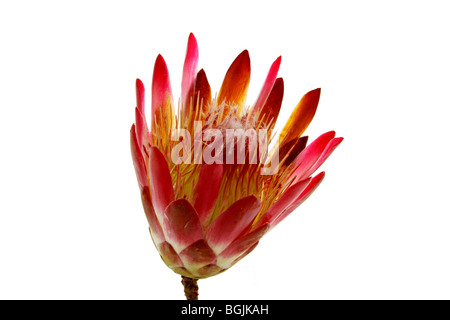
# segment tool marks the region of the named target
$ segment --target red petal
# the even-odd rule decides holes
[[[217,260],[216,256],[212,250],[204,240],[199,240],[186,248],[180,252],[180,256],[186,266],[192,267],[194,266],[198,268],[199,267],[210,264],[215,264]]]
[[[343,138],[334,138],[329,142],[319,158],[316,162],[304,175],[305,176],[309,176],[313,174],[326,160],[343,140]]]
[[[215,205],[218,196],[219,190],[221,184],[223,172],[223,166],[220,164],[213,164],[209,165],[203,165],[199,175],[199,179],[194,193],[195,195],[193,203],[195,208],[198,213],[201,222],[204,226],[208,221]]]
[[[180,252],[188,246],[199,240],[203,240],[203,229],[197,214],[195,210],[187,200],[183,199],[179,199],[170,203],[165,212],[163,226],[167,241],[170,242],[177,252]]]
[[[148,135],[148,131],[146,123],[144,118],[139,109],[136,106],[135,111],[135,121],[137,144],[138,145],[140,150],[142,150],[142,147],[144,144],[145,135]]]
[[[321,90],[320,88],[311,91],[304,95],[294,110],[288,121],[282,131],[280,135],[280,139],[281,143],[285,143],[293,139],[300,137],[306,129],[312,120],[315,114],[318,104]]]
[[[279,56],[272,65],[269,71],[260,93],[256,102],[253,110],[256,111],[263,107],[273,88],[278,72],[281,62],[281,56]]]
[[[141,192],[141,198],[145,213],[149,224],[150,232],[152,236],[153,242],[154,240],[156,246],[165,241],[165,237],[162,229],[160,223],[159,223],[151,201],[149,188],[145,187]]]
[[[283,193],[281,197],[268,209],[261,219],[255,226],[259,226],[265,223],[272,223],[279,215],[284,210],[297,199],[299,195],[303,192],[308,185],[311,179],[307,179],[297,183],[293,185]]]
[[[282,78],[277,78],[275,83],[259,115],[259,120],[263,120],[265,124],[270,124],[270,128],[274,126],[279,114],[281,107],[283,99],[284,91],[284,83]]]
[[[297,166],[293,174],[294,177],[296,177],[296,181],[301,180],[309,176],[305,175],[310,171],[309,170],[318,160],[328,144],[335,136],[335,131],[331,131],[321,135],[302,151],[296,159],[294,160],[293,165]]]
[[[208,112],[210,103],[211,103],[211,89],[204,70],[202,68],[198,73],[196,78],[195,89],[194,101],[194,105],[197,105],[197,100],[199,107],[201,104],[203,113],[205,114]]]
[[[242,254],[231,263],[231,267],[232,266],[241,260],[254,250],[257,246],[259,242],[257,242],[254,244]]]
[[[149,175],[151,195],[156,214],[160,223],[162,223],[162,218],[166,208],[174,199],[174,193],[172,181],[167,161],[164,156],[157,147],[151,147],[149,150]]]
[[[135,111],[135,115],[136,131],[138,143],[139,147],[144,145],[147,146],[149,141],[149,132],[145,117],[145,89],[143,84],[141,80],[137,78],[136,83],[136,100],[137,106]]]
[[[206,230],[206,239],[216,254],[220,253],[246,229],[255,218],[261,206],[260,201],[253,195],[241,199],[232,204],[229,208],[217,217]]]
[[[146,186],[148,187],[148,181],[147,174],[144,161],[142,156],[141,149],[138,144],[136,136],[135,125],[133,124],[130,131],[130,143],[133,162],[138,182],[139,186],[141,190]]]
[[[195,82],[195,77],[197,72],[198,60],[199,55],[197,42],[193,34],[190,33],[187,47],[186,56],[184,64],[183,73],[181,93],[181,97],[183,105],[183,111],[185,114],[189,114],[189,110],[185,110],[190,107],[190,99],[192,95],[193,86]]]
[[[317,175],[311,179],[311,181],[305,189],[300,195],[285,211],[281,213],[273,223],[271,223],[271,228],[275,227],[275,226],[285,218],[292,212],[302,204],[317,188],[323,180],[326,172],[322,172]]]
[[[279,161],[283,161],[282,165],[287,166],[292,163],[295,159],[305,148],[307,144],[308,136],[304,136],[297,139],[291,141],[283,145],[282,149],[279,150]]]
[[[145,113],[145,89],[143,84],[141,80],[140,79],[136,79],[136,99],[137,107],[141,113],[142,114],[144,115]]]
[[[172,103],[172,94],[171,90],[169,74],[166,63],[161,55],[158,55],[154,67],[152,87],[152,120],[155,116],[156,112],[163,108],[167,107],[167,105]]]
[[[234,61],[228,70],[223,81],[223,83],[219,92],[217,100],[219,106],[223,103],[230,105],[236,105],[242,108],[247,92],[250,79],[250,60],[248,51],[244,50]],[[225,105],[224,115],[227,115],[229,111],[229,107]]]
[[[222,258],[223,259],[231,259],[233,260],[241,254],[247,250],[261,239],[266,233],[270,227],[269,223],[265,223],[267,224],[262,225],[253,231],[249,233],[244,236],[237,239],[230,244],[219,256],[219,261],[222,260],[221,266],[223,262]]]
[[[171,244],[167,242],[162,242],[158,247],[158,249],[164,262],[171,268],[178,267],[183,267],[183,264],[177,253],[175,251]]]

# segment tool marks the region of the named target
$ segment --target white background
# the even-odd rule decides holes
[[[310,199],[262,240],[254,252],[222,275],[199,281],[201,299],[450,299],[450,242],[448,141],[450,69],[449,8],[447,1],[229,1],[1,1],[0,10],[0,136],[1,145],[0,186],[0,299],[184,299],[180,278],[164,265],[150,239],[129,150],[129,128],[134,120],[135,78],[140,77],[150,89],[154,59],[160,52],[168,64],[175,98],[180,94],[181,72],[189,32],[194,32],[200,47],[200,67],[205,69],[214,93],[218,91],[228,66],[241,51],[248,48],[253,64],[248,104],[255,100],[271,63],[282,54],[280,74],[285,80],[285,97],[278,125],[279,129],[304,93],[321,86],[322,94],[317,115],[306,133],[312,138],[332,129],[346,139],[322,168],[328,173],[323,183]]]

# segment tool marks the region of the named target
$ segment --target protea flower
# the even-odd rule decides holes
[[[277,140],[273,139],[273,129],[281,107],[284,89],[282,78],[277,78],[281,57],[277,58],[271,67],[256,102],[250,106],[244,104],[250,78],[250,58],[247,50],[243,51],[231,65],[226,74],[218,94],[213,99],[207,78],[203,69],[197,72],[198,58],[198,46],[194,36],[190,33],[182,78],[181,95],[176,114],[171,90],[168,69],[161,55],[156,58],[153,75],[150,125],[149,129],[145,116],[144,84],[136,79],[137,106],[135,112],[136,120],[131,129],[131,149],[142,200],[152,239],[162,259],[168,267],[182,276],[187,299],[197,299],[197,280],[216,275],[228,269],[252,251],[265,234],[283,220],[312,194],[324,178],[324,172],[312,176],[341,142],[343,138],[336,138],[333,131],[325,133],[307,146],[307,137],[302,135],[314,116],[319,101],[320,89],[309,91],[299,102]],[[267,147],[271,141],[275,148],[256,157],[245,148],[251,146],[247,139],[239,150],[237,142],[227,143],[219,138],[205,140],[205,129],[224,134],[237,129],[245,132],[249,130],[266,133],[265,139],[257,139],[257,145]],[[225,160],[237,160],[233,151],[243,151],[245,161],[230,163]],[[208,151],[215,161],[210,163],[200,156]],[[174,151],[176,155],[183,153],[182,161],[173,161]],[[188,134],[180,138],[179,129],[184,129]],[[262,168],[271,168],[263,174]]]

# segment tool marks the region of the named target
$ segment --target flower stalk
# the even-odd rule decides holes
[[[190,278],[188,277],[182,276],[182,280],[181,282],[183,285],[186,298],[186,300],[198,300],[198,289],[197,279]]]

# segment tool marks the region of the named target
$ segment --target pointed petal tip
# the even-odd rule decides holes
[[[236,57],[232,64],[236,64],[238,63],[243,67],[250,69],[250,58],[249,51],[246,49],[245,49]]]
[[[310,144],[298,155],[294,161],[298,166],[295,170],[293,176],[295,176],[297,181],[309,176],[313,174],[324,162],[337,147],[341,140],[339,139],[335,139],[335,131],[330,131],[323,134],[316,139]]]
[[[219,105],[224,102],[237,105],[242,108],[246,97],[249,83],[251,70],[250,59],[249,55],[248,50],[244,50],[237,56],[228,69],[223,81],[222,85],[217,97],[217,101]],[[229,110],[223,111],[225,116]]]
[[[344,139],[343,137],[336,137],[338,138],[334,138],[332,141],[334,147],[336,147],[341,144]]]
[[[198,101],[203,104],[203,112],[204,110],[206,114],[209,109],[209,105],[211,101],[211,89],[205,72],[202,68],[197,74],[195,82],[195,96],[194,94],[195,99],[199,99]]]
[[[153,73],[152,84],[152,120],[156,113],[156,112],[162,108],[168,108],[167,112],[171,112],[173,101],[169,73],[166,63],[161,55],[159,54],[155,61]]]
[[[165,60],[161,54],[158,54],[157,58],[155,60],[153,76],[155,80],[155,76],[160,77],[163,75],[169,74],[168,73],[168,69]]]
[[[198,44],[196,39],[192,32],[190,34],[188,40],[187,49],[187,53],[193,56],[193,57],[189,57],[192,59],[194,57],[197,58],[198,58]]]
[[[236,57],[232,64],[237,64],[238,62],[241,66],[249,69],[250,67],[250,58],[249,51],[246,49],[245,49]]]
[[[259,116],[259,119],[263,119],[273,127],[275,124],[279,114],[282,104],[284,93],[284,83],[282,78],[277,78],[271,87],[270,93],[267,96],[267,98],[263,98],[260,94],[261,100],[259,98],[255,106],[255,110],[261,109]],[[265,100],[263,105],[260,108],[260,102]]]
[[[161,76],[161,74],[159,73],[167,74],[168,72],[166,63],[162,55],[160,54],[159,53],[157,57],[155,60],[153,77],[155,78],[155,76]]]
[[[190,40],[195,40],[196,42],[196,38],[194,32],[190,32],[188,38]]]
[[[240,56],[244,56],[249,57],[249,51],[246,49],[242,51],[239,55]]]
[[[281,55],[273,62],[273,66],[276,66],[277,68],[278,70],[281,63],[282,57]]]
[[[271,94],[273,94],[274,89],[276,85],[280,85],[280,81],[277,77],[281,61],[281,55],[273,62],[266,77],[265,81],[256,102],[254,106],[255,113],[264,107]],[[283,82],[281,84],[283,87]],[[282,93],[281,98],[282,100]]]
[[[310,175],[314,173],[328,158],[330,156],[343,140],[343,138],[332,138],[327,144],[326,146],[321,153],[320,157],[318,158],[312,167],[306,171],[305,175]]]
[[[188,39],[188,43],[191,43],[197,45],[197,41],[195,35],[191,32],[189,35]]]
[[[189,114],[189,109],[188,107],[193,93],[198,64],[199,54],[198,45],[196,40],[192,33],[191,33],[188,40],[185,59],[184,63],[182,80],[181,87],[182,91],[181,96],[183,107],[183,112],[185,115]]]
[[[316,110],[317,109],[321,93],[321,88],[317,88],[308,92],[303,96],[301,100],[303,100],[309,104],[309,107],[314,114]]]
[[[321,172],[314,177],[313,179],[323,179],[325,175],[325,171],[323,171]]]
[[[145,112],[145,90],[143,82],[138,78],[137,77],[135,86],[136,88],[136,103],[137,107],[141,112],[143,115]]]
[[[305,94],[295,108],[282,131],[281,130],[280,139],[281,141],[285,140],[286,142],[291,140],[294,138],[300,137],[307,128],[314,117],[319,103],[321,89],[317,88]]]
[[[307,99],[311,100],[313,109],[314,108],[317,109],[317,106],[320,98],[321,92],[321,88],[317,88],[313,90],[312,90],[305,94],[303,98],[307,98]]]
[[[155,59],[154,70],[153,76],[160,76],[160,72],[161,73],[165,74],[168,73],[167,65],[165,61],[165,60],[161,54],[158,54],[157,58]]]
[[[326,132],[319,136],[316,140],[319,139],[328,140],[328,142],[335,138],[336,132],[333,130]]]
[[[304,195],[304,194],[308,193],[311,189],[317,187],[323,180],[325,176],[325,171],[323,171],[313,176],[315,177],[312,177],[307,187],[302,193],[299,198],[303,197]]]

